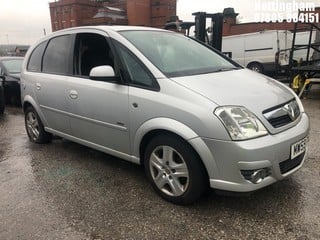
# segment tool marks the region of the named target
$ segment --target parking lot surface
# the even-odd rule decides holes
[[[52,143],[45,145],[37,145],[29,142],[24,127],[24,118],[21,108],[7,107],[5,116],[0,116],[0,239],[8,240],[13,239],[132,239],[300,239],[320,239],[320,117],[320,89],[314,89],[303,102],[311,120],[311,129],[309,139],[309,154],[303,168],[288,178],[248,196],[236,197],[219,196],[211,192],[199,202],[189,206],[179,206],[166,202],[155,194],[148,183],[141,167],[62,139],[54,139]]]

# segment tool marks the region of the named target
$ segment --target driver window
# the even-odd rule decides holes
[[[99,66],[106,65],[112,66],[114,69],[114,58],[108,43],[105,37],[101,35],[90,33],[83,33],[77,35],[76,42],[76,56],[75,71],[76,75],[88,77],[92,68]]]

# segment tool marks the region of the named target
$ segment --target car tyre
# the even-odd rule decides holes
[[[264,71],[263,65],[259,63],[255,62],[254,63],[250,63],[248,66],[248,68],[252,70],[253,71],[260,73],[263,73]]]
[[[4,93],[4,89],[0,84],[0,114],[3,114],[5,109],[5,98]]]
[[[188,143],[174,135],[169,134],[167,135],[159,135],[152,139],[146,148],[144,156],[144,166],[147,177],[155,191],[164,199],[170,202],[181,205],[191,204],[200,198],[205,193],[208,188],[208,177],[205,169],[199,157],[193,149]]]
[[[50,142],[52,138],[52,134],[49,133],[44,130],[44,127],[42,122],[34,108],[30,106],[25,111],[25,125],[27,133],[29,138],[32,142],[41,144]]]

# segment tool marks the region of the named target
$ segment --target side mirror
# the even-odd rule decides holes
[[[92,68],[90,72],[89,77],[91,80],[104,81],[118,81],[118,77],[116,77],[114,70],[111,66],[107,65],[102,65],[104,66],[100,66]]]

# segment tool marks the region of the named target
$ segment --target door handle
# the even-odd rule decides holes
[[[72,89],[69,93],[70,98],[73,99],[77,99],[78,98],[78,94],[77,91],[73,90]]]
[[[37,90],[41,90],[41,84],[40,83],[36,83],[36,88]]]

